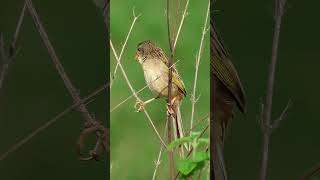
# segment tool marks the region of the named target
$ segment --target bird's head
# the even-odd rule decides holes
[[[142,64],[148,59],[153,59],[165,57],[165,56],[161,48],[157,47],[154,43],[149,40],[141,42],[137,45],[137,50],[135,55],[135,59],[141,64]]]

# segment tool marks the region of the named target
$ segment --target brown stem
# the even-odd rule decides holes
[[[178,4],[176,10],[176,12],[174,20],[174,24],[173,28],[172,37],[173,40],[176,39],[176,35],[177,35],[176,31],[178,16],[181,3],[181,0],[178,0]],[[173,51],[175,50],[175,46],[173,43],[172,49],[173,47]],[[169,67],[171,67],[170,65]]]
[[[104,20],[106,27],[107,36],[109,37],[109,33],[110,31],[109,26],[110,28],[109,23],[109,12],[110,12],[109,10],[110,6],[110,2],[109,0],[105,0],[105,2],[103,8],[103,14]]]
[[[82,104],[87,102],[94,97],[95,97],[104,91],[109,87],[109,83],[105,84],[96,90],[88,96],[80,101],[80,102],[75,103],[72,105],[68,107],[63,111],[38,128],[31,132],[31,133],[9,148],[7,151],[0,155],[0,161],[4,160],[10,153],[12,153],[28,142],[35,136],[46,129],[52,125],[58,120],[71,111],[75,108]]]
[[[2,34],[0,34],[0,52],[1,56],[0,57],[2,59],[2,63],[0,60],[0,64],[2,64],[2,66],[0,69],[0,90],[3,86],[4,80],[9,68],[9,64],[13,61],[17,52],[16,47],[17,40],[20,33],[20,31],[24,17],[25,13],[26,5],[24,2],[24,5],[20,15],[19,19],[12,42],[11,41],[11,46],[9,50],[9,56],[7,56],[7,54],[5,50],[5,46]]]
[[[266,95],[265,103],[263,111],[262,122],[262,129],[263,137],[262,142],[263,140],[262,149],[262,154],[261,169],[260,180],[266,180],[267,176],[268,158],[269,149],[271,132],[271,127],[270,129],[271,122],[272,102],[273,92],[274,86],[275,74],[277,59],[279,40],[281,25],[284,8],[285,2],[285,0],[275,0],[276,5],[275,14],[275,23],[273,40],[272,49],[271,62],[269,68],[269,78],[268,76]]]
[[[318,164],[315,166],[300,178],[300,180],[307,180],[314,176],[318,174],[320,174],[320,164]]]
[[[169,0],[167,0],[166,19],[167,25],[168,39],[170,50],[170,54],[169,63],[168,67],[171,67],[173,64],[173,51],[171,38],[170,33],[170,27],[169,14],[170,8],[169,4]],[[172,109],[171,101],[172,99],[171,95],[172,83],[172,68],[169,68],[169,72],[168,89],[168,98],[167,102],[170,110],[171,109]],[[174,171],[174,164],[173,151],[171,150],[167,153],[169,154],[170,168],[170,176],[172,180],[175,178]],[[168,131],[168,144],[170,144],[172,140],[172,126],[171,128],[172,123],[171,121],[173,120],[169,112],[167,117],[168,121],[168,125],[167,123]]]
[[[97,138],[96,147],[92,151],[95,153],[91,155],[95,160],[99,154],[96,154],[98,147],[104,147],[99,149],[107,150],[106,146],[107,146],[109,142],[107,131],[109,131],[105,128],[97,121],[93,118],[87,109],[86,104],[81,103],[81,99],[76,88],[73,85],[70,79],[65,71],[63,66],[52,45],[47,34],[33,5],[32,0],[26,0],[27,7],[33,19],[35,25],[38,30],[43,42],[47,49],[52,61],[54,64],[69,93],[72,96],[74,103],[79,103],[79,106],[77,106],[78,111],[79,111],[85,120],[85,130],[90,127],[100,127],[94,132]],[[84,137],[82,134],[79,141]],[[100,155],[103,151],[99,150]],[[81,149],[78,142],[79,149]]]
[[[37,28],[44,43],[48,50],[48,52],[58,72],[66,87],[73,99],[75,103],[77,103],[81,102],[81,99],[76,89],[73,85],[71,81],[65,71],[62,64],[53,47],[46,32],[44,27],[41,22],[39,17],[35,9],[31,0],[26,0],[27,6],[30,13]],[[89,113],[87,109],[85,104],[80,104],[79,106],[79,110],[86,121],[92,124],[97,124],[97,123],[92,117]]]
[[[183,23],[184,23],[184,20],[187,14],[188,4],[189,6],[189,0],[186,0],[186,2],[182,15],[178,30],[177,31],[175,38],[174,37],[173,49],[175,49],[179,35],[181,31]]]
[[[197,83],[198,77],[198,73],[201,59],[203,51],[204,45],[204,38],[207,32],[207,25],[210,9],[210,1],[208,1],[208,5],[206,15],[205,22],[204,24],[202,33],[199,48],[198,53],[196,56],[195,74],[194,79],[193,89],[191,97],[191,115],[190,124],[190,128],[193,127],[194,116],[195,112],[195,105],[197,101],[196,94]]]
[[[2,32],[0,35],[0,60],[1,58],[0,65],[1,65],[0,72],[0,89],[2,88],[4,79],[7,73],[8,68],[9,64],[4,45],[4,42]]]
[[[9,54],[10,52],[11,57],[13,55],[16,49],[16,45],[20,31],[24,17],[26,8],[26,3],[24,3],[23,8],[20,15],[18,23],[16,29],[15,34],[14,34],[10,49]]]

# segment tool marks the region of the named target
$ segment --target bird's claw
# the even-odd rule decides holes
[[[167,111],[170,115],[174,114],[174,111],[169,103],[168,102],[166,108],[167,106]]]
[[[139,100],[135,103],[134,108],[135,110],[136,108],[136,112],[142,112],[140,111],[144,110],[145,103],[143,101]],[[138,109],[137,107],[138,105]]]

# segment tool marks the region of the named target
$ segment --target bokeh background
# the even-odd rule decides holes
[[[279,128],[273,133],[270,148],[270,158],[268,172],[270,180],[297,179],[319,162],[320,143],[319,138],[319,129],[320,125],[319,116],[320,97],[319,70],[320,65],[319,56],[320,26],[315,21],[318,16],[319,1],[309,1],[287,0],[286,13],[284,17],[280,37],[279,56],[276,75],[274,101],[272,117],[277,118],[291,98],[292,104],[286,119],[282,121]],[[260,98],[264,97],[270,59],[273,33],[273,23],[274,1],[252,0],[245,1],[230,0],[226,1],[217,1],[215,18],[217,26],[221,33],[244,85],[248,101],[248,112],[246,116],[237,114],[228,135],[225,147],[225,157],[230,178],[239,180],[258,179],[260,171],[261,147],[261,132],[259,128],[257,117],[260,110]]]
[[[112,112],[110,117],[111,139],[111,179],[119,180],[152,179],[155,164],[160,148],[160,142],[151,127],[143,112],[139,113],[134,112],[135,99],[131,99]],[[141,15],[134,27],[121,61],[126,72],[135,90],[139,90],[146,85],[141,65],[134,58],[138,42],[146,40],[151,40],[163,49],[168,56],[169,50],[165,12],[166,6],[166,1],[162,1],[142,0],[138,1],[130,0],[119,0],[115,1],[111,1],[110,10],[111,8],[110,19],[111,33],[110,37],[119,55],[121,46],[124,42],[133,18],[133,8],[135,8],[135,13]],[[187,91],[187,96],[183,102],[181,107],[182,117],[186,129],[190,128],[191,105],[190,99],[194,82],[195,62],[196,54],[199,48],[202,29],[204,25],[205,18],[208,5],[208,1],[190,1],[188,13],[181,31],[175,54],[175,62],[177,62],[177,68],[185,84]],[[197,93],[200,97],[195,110],[195,122],[207,115],[209,111],[209,99],[210,95],[209,82],[209,34],[208,32],[204,40],[205,46],[202,60],[199,70]],[[112,108],[132,94],[125,81],[120,69],[119,68],[111,90],[111,101],[110,107]],[[165,99],[160,99],[145,106],[160,133],[163,134],[166,120],[166,107]],[[168,155],[165,151],[157,175],[157,179],[168,179],[169,171]],[[153,97],[152,93],[147,89],[139,94],[142,100],[146,100]],[[110,66],[110,70],[113,74],[116,60],[111,53]],[[198,127],[197,131],[201,130],[206,123],[204,120],[205,123]],[[172,9],[175,9],[176,4],[171,4]],[[181,10],[185,1],[181,1]]]
[[[10,69],[4,83],[4,88],[0,90],[0,153],[4,152],[12,145],[46,122],[72,104],[73,101],[56,71],[29,13],[26,13],[18,43],[21,49]],[[101,13],[92,0],[82,1],[48,1],[34,0],[33,3],[41,18],[54,47],[74,85],[80,90],[80,96],[85,97],[107,81],[108,64],[106,60],[108,56],[108,52],[105,46],[106,42],[105,27]],[[77,139],[83,127],[83,118],[78,112],[72,111],[46,130],[37,135],[29,142],[0,162],[0,179],[9,180],[68,179],[107,179],[108,161],[104,155],[99,162],[92,161],[86,162],[79,161],[76,149]],[[7,47],[11,41],[24,1],[16,0],[0,0],[0,31],[4,36]],[[96,119],[103,121],[107,126],[107,93],[105,92],[88,105],[89,110],[95,115]],[[88,139],[88,145],[92,145],[93,140]]]
[[[320,95],[318,54],[320,37],[318,33],[320,29],[317,21],[319,1],[308,1],[288,0],[287,12],[284,18],[280,39],[279,62],[277,66],[273,117],[278,117],[290,98],[293,103],[287,117],[272,136],[268,174],[271,180],[296,179],[318,162],[320,149],[318,111]],[[246,116],[237,114],[228,135],[225,147],[226,162],[230,179],[257,179],[260,169],[261,145],[261,132],[256,118],[259,112],[260,98],[264,96],[268,67],[270,60],[273,26],[273,1],[244,1],[231,0],[217,2],[216,22],[244,85],[248,100],[248,112]],[[18,44],[22,47],[15,62],[11,66],[3,89],[0,90],[0,152],[4,152],[9,147],[71,104],[72,100],[55,70],[29,15],[27,13]],[[44,1],[34,0],[34,4],[46,28],[50,38],[68,74],[79,89],[81,95],[85,96],[105,82],[107,69],[104,27],[103,20],[100,13],[92,1]],[[76,112],[72,112],[45,131],[0,163],[0,179],[83,179],[94,178],[99,179],[106,178],[108,160],[100,162],[78,162],[75,143],[82,128],[82,117]],[[135,102],[131,99],[128,103],[111,113],[111,149],[112,179],[149,179],[152,175],[160,144],[142,113],[133,113],[133,106]],[[111,37],[118,51],[121,47],[132,20],[132,10],[134,6],[137,14],[142,13],[129,40],[122,62],[136,90],[145,86],[141,67],[133,58],[137,42],[147,39],[153,40],[168,53],[167,33],[165,23],[165,2],[119,0],[111,2]],[[203,1],[195,1],[190,4],[189,10],[176,51],[176,57],[179,61],[178,69],[186,84],[188,95],[182,106],[184,120],[189,119],[191,106],[189,101],[192,87],[195,55],[198,48],[207,3]],[[10,43],[23,3],[17,0],[1,0],[0,11],[0,31],[4,33],[5,43]],[[200,67],[199,86],[198,92],[201,96],[196,108],[196,119],[205,116],[208,111],[209,85],[209,67],[208,58],[204,58]],[[111,93],[111,108],[131,94],[119,71]],[[163,131],[165,116],[164,101],[159,100],[147,107],[159,130]],[[101,96],[90,104],[89,108],[99,120],[106,119],[105,107],[106,99]],[[160,180],[168,173],[167,156],[165,154],[159,170]],[[144,100],[153,97],[149,91],[145,90],[140,95]],[[112,72],[115,60],[111,55],[110,63]],[[208,57],[208,43],[205,48],[204,57]]]

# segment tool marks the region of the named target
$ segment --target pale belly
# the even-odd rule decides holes
[[[154,95],[157,96],[161,97],[163,96],[167,97],[168,95],[168,87],[167,89],[168,83],[168,75],[160,71],[148,71],[147,69],[144,73],[145,80],[148,86]],[[172,95],[174,96],[178,93],[177,88],[173,83],[172,90]]]

